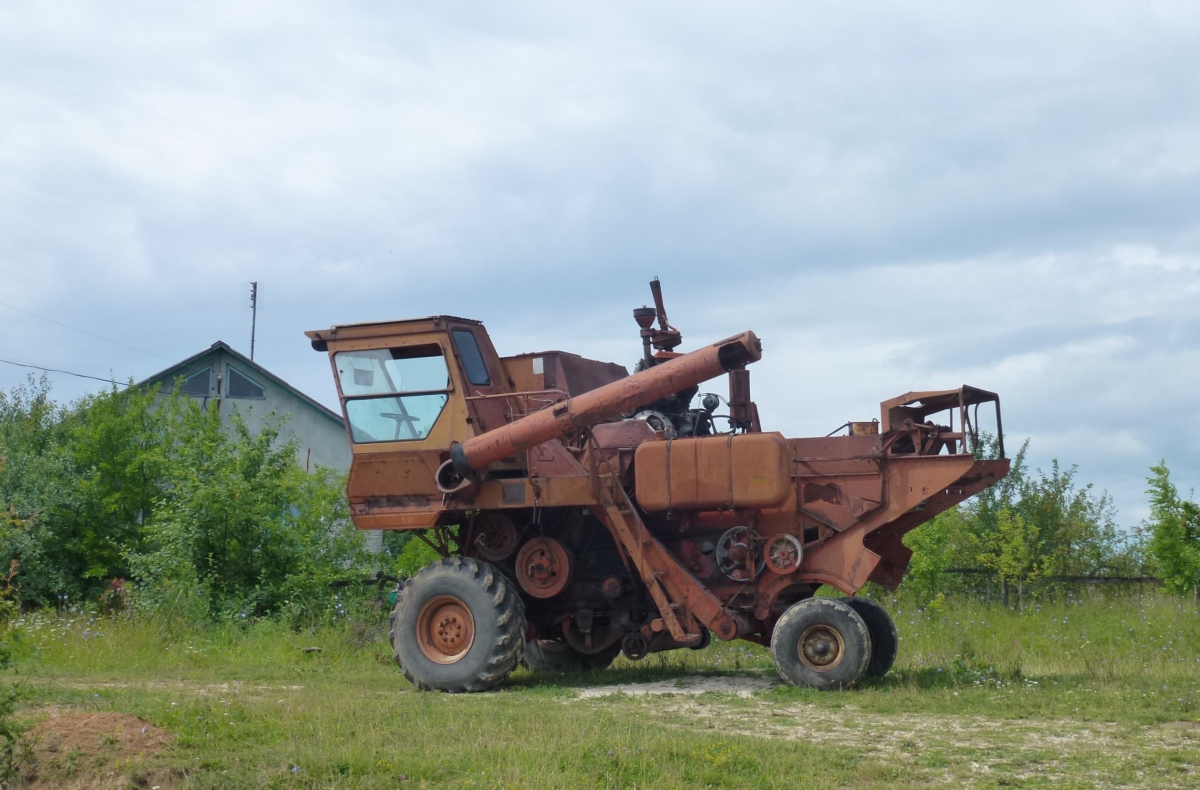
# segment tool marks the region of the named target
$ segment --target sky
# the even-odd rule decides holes
[[[685,349],[751,328],[763,338],[764,354],[751,376],[765,427],[793,436],[823,435],[848,420],[876,417],[879,401],[913,390],[976,386],[1000,393],[1009,448],[1028,440],[1031,466],[1078,465],[1078,479],[1111,494],[1123,526],[1144,519],[1147,467],[1165,458],[1183,491],[1200,484],[1200,11],[1195,2],[706,2],[507,3],[221,2],[189,4],[0,0],[0,359],[124,381],[144,378],[220,339],[249,352],[249,281],[261,287],[255,360],[326,404],[337,405],[327,360],[311,350],[302,331],[343,323],[445,313],[483,319],[501,354],[558,348],[632,366],[641,348],[630,310],[649,301],[648,279],[658,275]],[[66,401],[105,385],[54,372],[54,394]],[[0,389],[21,385],[30,370],[0,362]]]

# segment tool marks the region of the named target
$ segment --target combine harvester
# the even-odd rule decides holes
[[[749,331],[684,354],[680,332],[669,324],[657,279],[651,283],[655,306],[633,310],[645,351],[635,371],[556,350],[501,358],[480,322],[448,316],[339,326],[307,333],[315,349],[329,354],[354,453],[346,493],[358,528],[412,530],[444,556],[408,580],[391,616],[391,635],[396,660],[418,689],[458,692],[486,690],[502,682],[522,661],[535,671],[607,667],[620,652],[632,661],[663,650],[706,647],[712,637],[768,644],[779,674],[789,683],[834,690],[889,671],[899,640],[890,616],[873,600],[854,596],[869,580],[895,590],[912,556],[901,540],[909,530],[1002,479],[1009,461],[980,459],[979,405],[994,403],[997,436],[1002,436],[998,395],[974,388],[910,393],[882,402],[880,421],[846,423],[847,435],[792,439],[761,429],[746,367],[762,357],[759,338]],[[727,374],[728,397],[700,393],[697,385]],[[842,600],[813,596],[823,583],[851,596]]]

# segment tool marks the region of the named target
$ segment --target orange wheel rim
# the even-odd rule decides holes
[[[840,664],[845,654],[845,645],[839,632],[829,625],[819,624],[805,630],[798,641],[798,652],[801,662],[809,669],[816,672],[830,672]]]
[[[462,659],[471,648],[475,634],[475,623],[469,609],[459,598],[449,595],[435,596],[424,604],[417,618],[416,635],[418,646],[426,657],[438,664],[452,664]]]

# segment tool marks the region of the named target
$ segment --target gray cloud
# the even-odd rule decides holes
[[[627,309],[646,300],[644,280],[659,274],[689,342],[753,327],[767,339],[768,355],[754,376],[765,414],[789,432],[823,432],[901,391],[969,382],[1001,391],[1010,433],[1030,436],[1038,463],[1057,455],[1115,493],[1127,522],[1140,517],[1145,466],[1166,456],[1184,482],[1200,479],[1195,422],[1200,236],[1200,14],[1191,3],[793,4],[442,4],[427,8],[311,3],[216,3],[184,10],[151,3],[6,2],[0,11],[0,300],[175,360],[221,338],[248,346],[244,282],[257,278],[263,289],[259,347],[262,362],[329,402],[328,371],[298,333],[330,323],[448,312],[484,318],[504,351],[560,346],[626,362],[638,352]],[[127,351],[0,307],[1,356],[89,373],[141,377],[161,367],[163,359]],[[56,378],[60,394],[78,394],[87,383]],[[16,384],[22,372],[3,368],[0,385]]]

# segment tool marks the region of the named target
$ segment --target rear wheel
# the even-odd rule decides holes
[[[564,642],[556,640],[535,640],[526,644],[522,662],[533,672],[561,673],[565,672],[596,671],[606,669],[620,653],[620,642],[595,654],[581,653]]]
[[[518,664],[524,644],[525,620],[523,604],[513,585],[488,563],[461,557],[450,557],[427,566],[406,584],[392,612],[390,635],[395,658],[409,680],[419,689],[453,692],[484,691],[502,682]]]
[[[846,598],[846,603],[857,612],[867,626],[871,640],[871,657],[865,673],[865,677],[883,677],[891,668],[896,658],[898,650],[898,633],[893,620],[881,605],[870,599],[858,597]]]
[[[844,601],[825,598],[812,598],[793,604],[776,623],[771,638],[771,654],[778,672],[787,683],[827,690],[847,688],[855,684],[865,673],[871,654],[871,638],[864,620]]]

